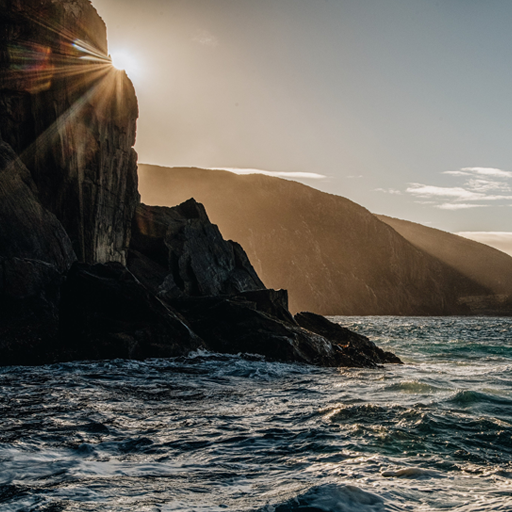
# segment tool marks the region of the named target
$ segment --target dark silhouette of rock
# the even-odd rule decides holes
[[[294,325],[298,325],[289,311],[288,304],[288,294],[287,290],[283,290],[263,289],[265,290],[248,291],[238,294],[241,297],[250,302],[253,302],[258,310],[281,321]]]
[[[140,359],[151,357],[172,357],[186,354],[205,345],[202,340],[194,334],[184,320],[152,294],[120,263],[113,263],[90,265],[79,262],[72,266],[62,292],[60,343],[60,358],[69,359],[98,359],[117,358]]]
[[[240,245],[223,239],[217,227],[210,222],[203,206],[191,199],[173,208],[147,206],[142,204],[138,206],[133,223],[131,247],[136,253],[129,264],[130,270],[162,297],[168,299],[179,297],[208,296],[236,294],[240,292],[265,288]],[[151,275],[158,275],[161,280],[157,289]],[[148,257],[154,264],[147,262]]]
[[[137,102],[132,85],[124,73],[115,71],[107,54],[105,26],[88,0],[0,0],[0,364],[37,364],[80,359],[175,357],[202,347],[229,353],[257,353],[271,360],[293,361],[330,366],[353,364],[373,367],[377,362],[347,357],[346,349],[335,340],[299,326],[289,312],[287,292],[266,289],[239,243],[224,240],[218,228],[210,222],[203,206],[191,199],[173,208],[153,207],[139,204],[134,146]]]
[[[342,366],[375,367],[382,362],[400,362],[397,358],[390,361],[369,340],[354,333],[348,346],[342,347],[334,334],[340,328],[326,320],[324,325],[331,325],[322,333],[314,329],[305,330],[297,323],[288,310],[288,296],[285,290],[266,290],[254,271],[241,247],[223,239],[217,227],[210,223],[203,206],[191,199],[173,208],[139,206],[135,217],[131,245],[134,254],[129,259],[129,267],[148,287],[182,316],[210,350],[226,353],[250,353],[263,355],[270,360],[308,363],[326,366]]]
[[[38,189],[38,196],[43,206],[57,216],[71,239],[77,258],[85,262],[125,261],[130,232],[130,222],[138,202],[136,153],[133,149],[138,112],[137,101],[132,84],[124,73],[114,69],[108,57],[105,25],[88,0],[38,0],[4,1],[0,5],[0,135],[11,147],[28,168]]]
[[[257,304],[238,296],[222,297],[209,297],[171,300],[170,304],[186,317],[192,328],[205,342],[208,348],[218,352],[235,354],[239,353],[263,355],[269,361],[297,362],[325,366],[343,366],[345,361],[339,357],[337,346],[325,338],[273,317],[257,309]]]
[[[372,365],[388,363],[396,363],[401,364],[402,362],[397,356],[390,352],[384,351],[378,347],[365,336],[358,334],[330,321],[324,317],[310,312],[303,312],[295,315],[295,319],[298,324],[305,329],[318,334],[328,339],[339,346],[346,361],[346,366],[361,367],[372,367]]]
[[[260,175],[237,175],[230,172],[189,168],[167,168],[139,164],[139,188],[143,201],[172,207],[191,196],[204,204],[212,221],[218,225],[223,235],[240,243],[245,249],[259,276],[268,287],[289,289],[291,311],[311,311],[326,315],[439,315],[472,314],[480,312],[466,298],[479,297],[494,300],[495,293],[489,280],[480,281],[465,271],[462,265],[447,262],[415,245],[367,210],[347,199],[319,191],[296,182]],[[505,309],[500,308],[493,311],[503,314]]]
[[[55,336],[58,328],[58,306],[61,284],[68,269],[76,258],[65,230],[55,216],[44,208],[38,201],[37,190],[29,172],[8,145],[0,140],[0,363],[13,364],[20,360],[38,361],[45,342]]]

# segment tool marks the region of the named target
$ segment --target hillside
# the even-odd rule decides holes
[[[376,215],[379,219],[387,224],[418,248],[437,258],[444,263],[454,268],[472,280],[491,290],[495,297],[498,308],[500,302],[504,303],[512,292],[512,257],[505,253],[481,243],[456,235],[415,223],[381,215]],[[466,300],[479,300],[474,297]]]
[[[421,248],[364,208],[345,198],[321,192],[296,182],[260,175],[237,175],[229,172],[189,168],[168,168],[146,165],[139,165],[139,190],[145,203],[172,206],[192,197],[204,204],[211,220],[219,226],[223,236],[242,244],[259,275],[267,287],[289,289],[291,311],[308,310],[323,314],[366,315],[435,315],[487,313],[504,313],[495,298],[496,292],[491,282],[475,280],[456,266],[445,262]]]

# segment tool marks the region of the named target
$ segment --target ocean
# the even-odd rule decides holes
[[[138,361],[117,360],[60,364],[38,367],[0,367],[0,508],[1,512],[122,511],[153,512],[162,511],[212,512],[229,511],[274,512],[487,511],[512,511],[512,318],[334,317],[335,321],[369,337],[380,346],[399,355],[405,363],[374,370],[319,368],[296,364],[269,363],[254,355],[229,356],[198,351],[185,358]]]

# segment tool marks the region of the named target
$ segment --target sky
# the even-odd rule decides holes
[[[115,61],[122,60],[138,94],[140,114],[136,147],[140,162],[162,165],[261,171],[300,181],[320,190],[349,198],[373,212],[409,220],[502,246],[512,249],[512,0],[91,0],[107,25],[110,51]]]

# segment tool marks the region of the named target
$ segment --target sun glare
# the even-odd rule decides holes
[[[139,67],[137,62],[134,58],[129,52],[121,50],[112,50],[110,56],[112,61],[112,65],[117,69],[125,72],[132,78],[137,75]]]

